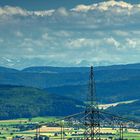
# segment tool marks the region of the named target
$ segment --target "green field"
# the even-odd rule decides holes
[[[44,125],[40,130],[40,135],[48,136],[54,139],[60,139],[61,135],[60,127],[47,127],[46,128],[45,123],[50,122],[52,122],[59,118],[53,117],[36,117],[38,118],[27,119],[25,118],[13,120],[6,120],[0,121],[0,140],[4,140],[6,139],[11,140],[12,137],[19,136],[30,136],[35,137],[36,135],[36,124]],[[65,139],[77,137],[83,137],[83,136],[79,134],[82,132],[84,132],[84,130],[82,129],[75,130],[74,128],[70,128],[69,130],[65,128],[64,130],[65,134]],[[140,132],[138,131],[129,132],[129,130],[124,132],[124,139],[133,140],[131,139],[140,140]],[[119,138],[118,128],[116,131],[110,128],[102,128],[104,132],[104,133],[109,132],[109,133],[113,133],[115,135],[107,134],[102,135],[102,138],[107,138],[112,136],[114,138]],[[51,131],[49,130],[50,128],[51,130]],[[58,135],[55,135],[56,134]]]

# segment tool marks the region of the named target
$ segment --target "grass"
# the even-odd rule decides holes
[[[31,121],[32,122],[52,122],[56,120],[58,118],[54,117],[34,117],[36,118],[32,118]]]

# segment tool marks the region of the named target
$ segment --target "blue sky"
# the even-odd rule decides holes
[[[139,63],[140,61],[140,0],[127,0],[123,1],[107,0],[109,1],[85,0],[63,0],[60,1],[56,0],[29,0],[31,1],[23,0],[4,0],[0,2],[0,65],[3,66],[15,68],[22,68],[30,66],[44,66],[48,65],[55,66],[75,66],[104,65],[135,63]]]
[[[90,4],[102,2],[105,0],[2,0],[0,2],[1,7],[2,6],[9,5],[13,6],[17,6],[28,9],[29,10],[41,10],[48,9],[57,8],[61,7],[72,8],[77,5],[80,4]],[[123,0],[126,2],[133,3],[131,4],[138,3],[139,3],[139,0]],[[120,1],[122,0],[118,0],[116,1]],[[107,1],[109,0],[106,0]]]

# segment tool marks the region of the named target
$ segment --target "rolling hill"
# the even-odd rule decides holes
[[[71,114],[78,112],[82,110],[82,108],[76,106],[82,106],[83,104],[82,102],[65,97],[54,95],[49,94],[39,89],[26,87],[17,86],[1,85],[0,86],[0,119],[6,119],[23,118],[27,118],[39,116],[63,116]]]
[[[41,89],[45,89],[47,92],[63,96],[65,96],[79,100],[83,100],[82,101],[86,99],[87,87],[89,75],[89,68],[87,67],[32,67],[26,68],[22,70],[8,69],[9,68],[0,67],[0,84],[5,85],[3,84],[10,85],[14,85],[38,88]],[[140,88],[139,84],[140,80],[140,64],[130,64],[128,65],[109,66],[99,67],[95,67],[94,73],[95,75],[96,86],[96,90],[99,101],[104,103],[116,102],[124,100],[131,100],[139,98],[139,92]]]
[[[140,81],[140,77],[130,77],[132,78],[122,80],[112,81],[97,81],[96,84],[96,92],[98,100],[101,103],[109,103],[123,101],[131,100],[140,99]],[[86,98],[88,88],[87,84],[83,84],[85,85],[70,85],[46,88],[46,92],[47,91],[54,94],[61,95],[61,96],[64,95],[71,98],[76,99],[80,99],[78,100],[84,101]]]
[[[27,109],[32,108],[29,114],[26,116],[50,115],[65,115],[74,112],[80,109],[75,107],[76,103],[82,105],[86,98],[88,84],[89,74],[90,69],[87,67],[32,67],[26,68],[22,70],[18,70],[0,67],[0,86],[1,84],[0,93],[0,101],[1,105],[8,103],[8,105],[1,107],[1,111],[10,108],[13,112],[17,112],[14,117],[21,117],[27,114],[23,114],[20,116],[16,116],[20,110],[21,107],[25,108],[25,112],[29,112]],[[94,71],[96,84],[96,92],[99,103],[110,103],[123,101],[134,100],[140,99],[140,64],[130,64],[128,65],[109,66],[101,67],[95,67]],[[132,104],[133,108],[136,108],[136,112],[130,111],[127,113],[132,114],[136,114],[139,112],[140,108],[137,104]],[[118,112],[125,108],[130,106],[130,104],[126,105],[123,105],[115,107]],[[62,112],[62,110],[66,110],[62,107],[66,105],[69,107],[69,102],[71,107],[66,112]],[[43,109],[44,114],[40,113],[39,109]],[[8,114],[1,113],[2,118]],[[34,108],[40,101],[39,107]],[[5,85],[12,85],[5,89]],[[22,101],[18,101],[21,97]],[[32,95],[35,98],[31,98]],[[27,97],[27,99],[22,97]],[[53,103],[54,99],[56,101]],[[29,106],[26,108],[25,106]],[[58,110],[55,108],[59,108]],[[44,111],[46,108],[46,112]],[[68,102],[65,101],[68,100]],[[51,110],[51,112],[48,111]],[[121,112],[124,113],[124,111]]]
[[[87,67],[31,67],[21,70],[10,69],[2,67],[0,67],[0,84],[16,85],[32,87],[40,88],[42,89],[52,87],[67,85],[78,85],[87,84],[89,76],[89,68]],[[108,82],[126,80],[135,77],[140,77],[140,71],[139,73],[140,68],[140,64],[133,64],[129,65],[110,66],[102,67],[95,67],[95,79],[98,83],[99,81],[103,82]]]

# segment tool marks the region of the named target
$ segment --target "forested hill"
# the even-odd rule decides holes
[[[23,118],[27,118],[39,116],[63,116],[79,112],[83,109],[82,108],[76,106],[83,106],[83,103],[79,101],[75,100],[65,97],[54,95],[49,94],[41,90],[33,88],[31,88],[16,86],[0,85],[0,119],[4,119]]]
[[[32,67],[21,70],[10,69],[8,68],[0,67],[0,101],[1,105],[0,110],[1,110],[0,114],[0,118],[9,118],[10,115],[14,118],[21,117],[39,116],[38,115],[42,116],[47,115],[64,115],[79,111],[82,108],[77,108],[76,105],[82,105],[86,98],[90,68],[86,67]],[[94,71],[96,86],[96,92],[99,103],[111,103],[123,101],[134,100],[140,100],[140,64],[131,64],[129,65],[110,66],[102,67],[95,67]],[[140,107],[136,103],[129,106],[135,108],[136,108],[136,112],[128,111],[129,114],[139,114]],[[123,108],[128,107],[127,105],[123,105],[120,107],[117,106],[116,111],[123,110]],[[24,110],[21,112],[21,108]],[[11,86],[4,86],[9,85]],[[121,112],[124,113],[124,111]]]
[[[1,67],[0,68],[0,84],[5,85],[3,84],[10,85],[14,85],[44,89],[48,92],[52,94],[55,94],[72,98],[83,101],[86,99],[87,87],[89,76],[90,67],[51,67],[47,66],[45,67],[32,67],[26,68],[22,70],[18,70]],[[116,65],[112,66],[96,67],[94,69],[94,73],[96,84],[96,93],[99,100],[100,101],[104,103],[116,102],[119,101],[135,99],[140,98],[140,93],[139,95],[140,87],[140,64],[130,64],[128,65]]]
[[[70,85],[83,85],[88,83],[89,73],[90,69],[87,67],[31,67],[21,70],[17,70],[0,67],[0,84],[13,85],[17,85],[31,87],[39,88],[43,89],[46,88],[63,86]],[[99,67],[95,67],[94,73],[96,82],[112,82],[125,80],[129,79],[138,78],[140,77],[140,64],[132,64],[130,65],[123,65],[113,66]]]

